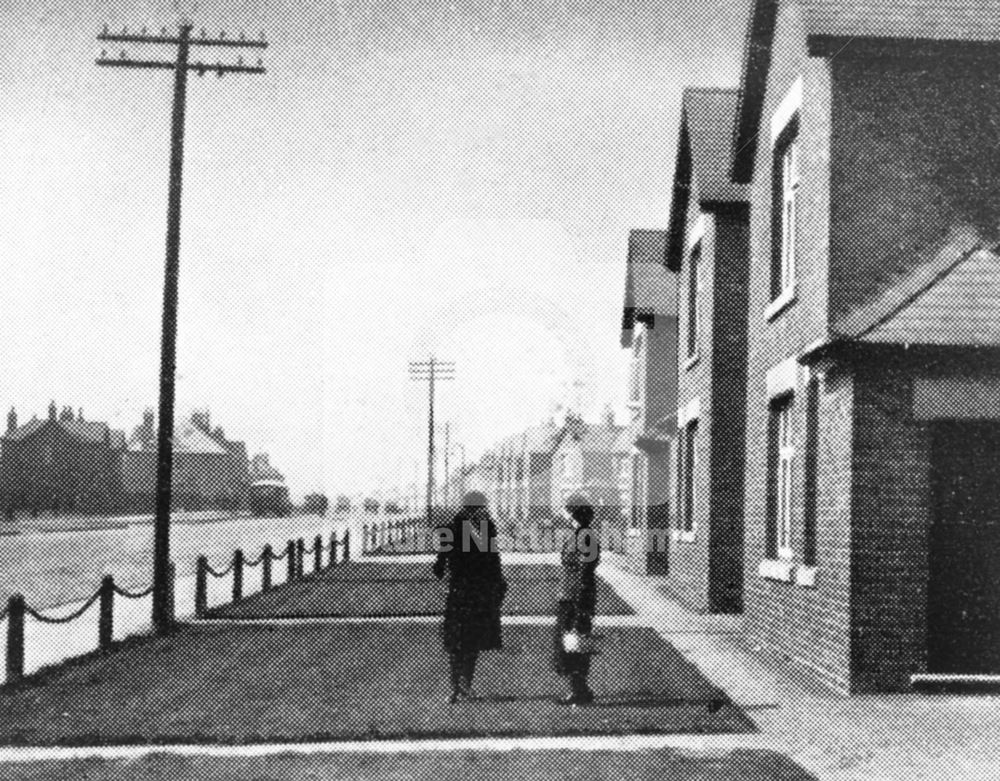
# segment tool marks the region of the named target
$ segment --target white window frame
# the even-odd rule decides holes
[[[699,459],[698,454],[698,427],[699,421],[697,417],[687,421],[684,427],[683,456],[684,468],[682,490],[680,540],[686,542],[693,542],[696,536],[698,525],[696,519],[696,504],[698,497],[697,483]]]
[[[788,291],[794,290],[796,274],[797,233],[798,215],[797,204],[800,181],[799,171],[800,157],[798,132],[785,143],[781,151],[782,179],[781,245],[779,297],[788,295]]]
[[[637,327],[633,341],[633,348],[629,368],[629,394],[628,406],[633,409],[641,409],[645,401],[645,378],[643,369],[645,365],[645,347],[644,328],[641,324]]]
[[[778,456],[776,464],[776,490],[777,496],[775,525],[777,550],[779,559],[788,560],[793,558],[792,536],[794,465],[796,454],[794,424],[794,398],[789,396],[778,401],[776,412],[777,418]]]
[[[689,363],[699,357],[702,326],[700,314],[701,302],[703,296],[704,260],[702,253],[702,243],[700,239],[691,246],[688,256],[688,301],[686,345],[686,353]]]

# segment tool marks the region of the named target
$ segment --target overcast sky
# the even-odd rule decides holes
[[[624,357],[618,347],[627,229],[666,226],[681,88],[736,84],[747,0],[597,2],[528,0],[313,2],[282,0],[120,1],[4,0],[0,103],[0,409],[16,406],[22,420],[44,413],[50,398],[131,431],[145,407],[156,407],[171,90],[171,73],[97,68],[101,25],[176,29],[179,4],[201,30],[267,34],[266,75],[190,78],[183,204],[178,357],[178,411],[209,406],[216,421],[285,471],[294,490],[354,491],[422,479],[426,439],[426,387],[408,381],[407,362],[435,354],[456,363],[456,380],[440,389],[438,417],[471,459],[497,439],[543,419],[561,404],[576,404],[589,414],[624,400]],[[170,52],[130,46],[130,56],[170,56]],[[195,56],[220,57],[216,49],[195,49]]]

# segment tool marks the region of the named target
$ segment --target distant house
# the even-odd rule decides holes
[[[620,479],[623,506],[627,516],[626,550],[631,570],[643,573],[666,574],[668,564],[667,531],[670,524],[671,455],[676,429],[674,413],[677,399],[677,277],[666,266],[667,232],[662,230],[632,230],[629,236],[621,336],[621,346],[631,352],[628,400],[631,416],[622,446],[629,456],[623,461]]]
[[[599,424],[589,424],[571,415],[553,441],[550,502],[553,512],[559,514],[570,496],[576,492],[583,492],[599,512],[606,530],[622,532],[624,514],[619,479],[624,465],[630,455],[623,438],[624,427],[617,425],[609,417]]]
[[[227,440],[220,428],[212,429],[205,413],[198,413],[175,425],[173,460],[172,503],[174,507],[187,510],[222,509],[228,510],[243,509],[246,505],[250,478],[244,443]],[[156,433],[152,411],[147,410],[141,423],[134,432],[122,456],[122,481],[126,504],[133,512],[150,512],[154,508],[156,476]]]
[[[125,445],[124,433],[110,428],[105,422],[84,420],[81,411],[78,416],[68,407],[59,412],[53,401],[44,420],[35,418],[18,426],[16,410],[9,411],[0,459],[0,488],[5,512],[8,516],[21,513],[86,514],[107,514],[119,510],[122,500],[120,464]]]
[[[668,581],[672,592],[697,611],[740,612],[743,602],[744,495],[747,362],[747,289],[749,269],[747,189],[731,182],[731,134],[739,96],[736,89],[688,89],[684,91],[676,161],[667,260],[668,267],[679,274],[679,348],[674,369],[677,385],[677,447],[674,455],[676,498]]]

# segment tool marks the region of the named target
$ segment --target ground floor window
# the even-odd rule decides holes
[[[694,516],[696,503],[696,474],[698,467],[698,452],[697,443],[698,423],[695,419],[684,428],[682,445],[680,449],[682,453],[680,486],[681,490],[680,512],[681,518],[681,530],[685,532],[693,532],[695,528]]]
[[[769,432],[769,467],[767,558],[790,558],[792,550],[792,532],[793,468],[795,457],[795,444],[793,418],[794,401],[792,396],[783,396],[771,404]]]

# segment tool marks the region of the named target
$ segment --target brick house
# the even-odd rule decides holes
[[[178,421],[173,442],[172,504],[176,509],[196,511],[210,509],[231,510],[244,509],[248,503],[249,465],[244,442],[227,440],[221,428],[212,429],[204,412],[198,412],[186,420]],[[122,456],[121,465],[122,481],[127,508],[135,512],[151,512],[155,503],[156,467],[157,451],[153,412],[147,409],[140,425],[136,428]]]
[[[126,443],[123,432],[111,429],[106,422],[84,420],[81,410],[77,416],[70,407],[58,412],[53,401],[44,420],[35,418],[18,426],[16,410],[9,411],[0,460],[0,493],[3,497],[5,514],[11,518],[20,513],[64,515],[69,514],[110,514],[120,509],[122,494],[120,459]]]
[[[674,449],[675,497],[674,526],[672,530],[668,582],[674,594],[695,610],[733,613],[742,610],[748,247],[748,208],[746,187],[733,184],[730,175],[732,125],[739,94],[735,89],[687,89],[683,95],[666,256],[667,268],[679,274],[676,426],[678,438]]]
[[[913,0],[860,4],[840,0],[757,0],[751,14],[733,142],[732,180],[750,188],[744,607],[748,635],[810,669],[839,691],[903,690],[917,675],[1000,674],[1000,493],[1000,262],[997,249],[1000,196],[1000,75],[1000,23],[994,7],[983,2],[932,3]]]
[[[526,525],[544,523],[551,519],[551,485],[552,453],[559,430],[553,421],[549,421],[529,428],[506,438],[492,448],[484,458],[484,469],[488,476],[489,494],[499,522],[512,533]]]
[[[660,230],[631,230],[629,236],[621,337],[621,347],[631,351],[628,400],[631,416],[623,449],[627,449],[628,457],[623,460],[623,504],[626,508],[627,528],[624,542],[629,568],[637,573],[666,574],[668,561],[666,531],[670,525],[670,446],[675,434],[674,415],[677,399],[677,278],[664,266],[667,232]]]
[[[629,456],[629,449],[625,443],[625,427],[617,425],[609,418],[597,424],[589,424],[570,414],[553,442],[550,505],[554,514],[560,514],[568,498],[575,492],[582,492],[587,495],[595,509],[602,532],[609,532],[602,542],[608,549],[621,550],[620,538],[625,519],[619,480],[623,466]]]

